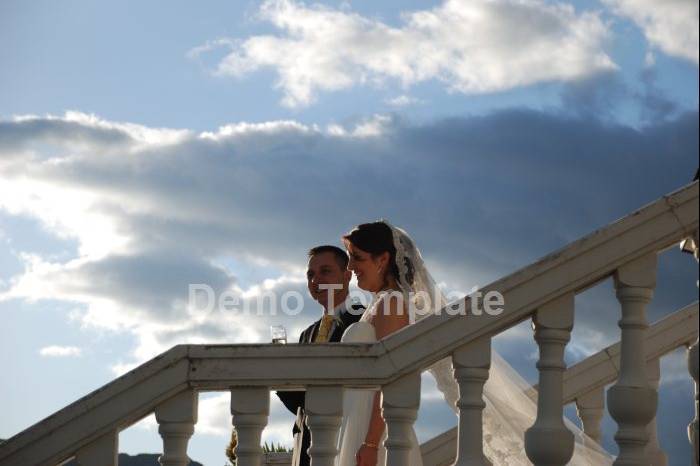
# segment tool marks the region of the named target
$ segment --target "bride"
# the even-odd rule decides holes
[[[366,310],[359,322],[348,328],[343,337],[342,342],[370,342],[379,340],[425,316],[416,314],[413,309],[440,309],[447,303],[426,269],[419,251],[406,232],[383,221],[358,225],[342,238],[350,258],[348,268],[355,274],[359,287],[374,294],[373,302]],[[501,358],[494,351],[489,379],[484,387],[483,438],[484,454],[496,466],[523,466],[531,464],[526,456],[523,439],[525,430],[535,422],[537,408],[528,384]],[[386,456],[383,442],[386,437],[384,421],[381,416],[381,393],[377,391],[352,389],[345,392],[343,405],[344,413],[338,444],[339,450],[335,466],[385,466]],[[576,441],[574,454],[569,464],[575,466],[612,465],[612,457],[570,422],[566,421],[567,426],[575,435]],[[450,358],[446,358],[431,366],[430,371],[449,405],[457,412],[458,387],[453,377]],[[412,431],[409,466],[423,466],[419,443]],[[395,299],[397,294],[405,299]]]
[[[397,265],[393,234],[392,230],[384,221],[360,225],[343,237],[349,257],[348,269],[355,274],[359,287],[374,294],[374,301],[364,313],[359,322],[347,329],[341,341],[364,342],[376,341],[412,323],[408,314],[396,299],[390,299],[391,292],[403,290],[399,282],[401,274]],[[344,416],[339,439],[339,453],[336,466],[376,466],[385,464],[385,449],[381,446],[385,436],[385,425],[380,412],[380,393],[376,391],[360,390],[346,390],[344,397]],[[409,466],[423,466],[418,443],[413,432],[411,441],[412,445]]]

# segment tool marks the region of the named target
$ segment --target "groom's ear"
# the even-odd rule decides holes
[[[345,270],[343,275],[345,282],[346,286],[350,281],[352,277],[352,273],[350,270],[346,269]]]

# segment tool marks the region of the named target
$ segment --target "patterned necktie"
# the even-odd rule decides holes
[[[333,321],[334,321],[334,317],[328,314],[324,314],[321,321],[318,332],[315,339],[314,338],[314,343],[324,343],[328,342],[329,334],[330,329]]]

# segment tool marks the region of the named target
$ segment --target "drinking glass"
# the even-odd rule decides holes
[[[284,326],[278,325],[274,325],[270,327],[272,339],[272,343],[279,344],[287,344],[287,339],[286,330]]]

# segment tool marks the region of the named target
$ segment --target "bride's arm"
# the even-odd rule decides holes
[[[378,340],[383,338],[409,324],[408,314],[405,310],[403,305],[396,299],[391,298],[387,299],[383,298],[381,302],[376,306],[377,313],[374,317],[373,322]],[[365,445],[376,448],[384,432],[385,424],[380,411],[381,392],[377,392],[375,396],[367,434],[365,438]]]

